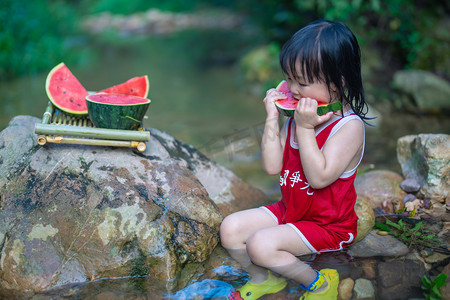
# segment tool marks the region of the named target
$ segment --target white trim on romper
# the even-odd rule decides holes
[[[272,212],[273,211],[270,211],[267,207],[261,206],[260,208],[264,209],[277,223],[278,224],[279,224],[279,220],[278,219]]]
[[[310,243],[300,230],[293,224],[291,223],[287,223],[287,225],[288,225],[295,230],[296,234],[297,233],[301,239],[310,250],[314,253],[319,253]]]
[[[343,249],[343,244],[345,243],[349,244],[353,242],[354,238],[353,234],[352,233],[348,233],[349,237],[349,240],[345,241],[341,241],[339,244],[340,247],[337,249],[324,249],[320,251],[320,253],[327,252],[338,251]]]

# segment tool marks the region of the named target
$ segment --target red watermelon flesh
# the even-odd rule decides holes
[[[105,93],[122,94],[136,96],[145,98],[148,96],[149,86],[148,76],[146,74],[145,76],[135,77],[132,78],[123,83],[116,85],[100,91],[99,92]]]
[[[287,116],[292,117],[296,108],[299,100],[294,97],[292,92],[289,89],[287,82],[284,80],[277,85],[276,89],[286,95],[286,99],[275,100],[275,104],[280,113]],[[341,102],[326,103],[324,102],[318,101],[318,114],[321,115],[326,113],[330,111],[336,111],[342,108]]]
[[[46,81],[46,92],[51,102],[60,110],[73,115],[86,115],[88,112],[85,98],[88,94],[87,90],[85,89],[64,63],[60,63],[51,70],[48,75]]]
[[[97,94],[91,95],[89,97],[89,101],[106,104],[115,105],[132,105],[139,104],[148,103],[151,101],[148,99],[131,95],[120,94],[98,93]]]

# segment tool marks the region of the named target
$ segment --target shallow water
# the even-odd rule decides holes
[[[259,155],[259,140],[265,113],[261,101],[264,91],[259,94],[250,93],[243,84],[238,67],[220,62],[211,57],[188,51],[193,41],[209,44],[210,32],[203,37],[188,32],[166,37],[156,37],[143,40],[134,40],[132,48],[121,46],[113,48],[98,45],[99,56],[97,60],[82,68],[69,67],[87,90],[94,91],[122,82],[134,76],[148,75],[151,87],[149,97],[152,103],[144,121],[145,127],[154,127],[165,131],[177,138],[196,147],[213,159],[231,168],[239,177],[271,194],[276,195],[278,178],[264,175],[260,166]],[[221,274],[220,279],[203,278],[203,271],[197,274],[198,280],[183,289],[167,292],[166,287],[149,277],[106,280],[70,286],[42,295],[35,295],[32,299],[159,299],[163,298],[188,299],[220,298],[229,288],[242,284],[246,274],[225,262],[215,273]],[[361,168],[384,168],[401,172],[397,162],[395,150],[397,138],[406,134],[450,132],[450,121],[445,118],[407,115],[380,116],[381,123],[375,128],[368,128],[366,153]],[[30,115],[41,118],[48,101],[44,88],[47,72],[33,76],[0,83],[0,130],[6,127],[11,118],[16,115]],[[337,267],[343,275],[360,274],[363,267],[343,253],[324,255],[313,262],[318,266]],[[297,299],[300,291],[296,285],[290,284],[284,291],[267,299]],[[221,51],[221,45],[208,45],[203,48],[210,52]]]

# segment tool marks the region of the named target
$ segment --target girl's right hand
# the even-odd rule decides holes
[[[287,98],[286,95],[274,88],[270,88],[266,93],[266,96],[263,101],[264,103],[267,115],[267,118],[278,118],[279,116],[279,112],[275,105],[275,101],[280,99],[284,99]]]

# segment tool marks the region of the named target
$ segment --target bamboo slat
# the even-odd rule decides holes
[[[37,123],[35,126],[35,133],[42,135],[58,135],[63,136],[82,137],[96,139],[120,140],[129,141],[149,141],[150,137],[150,133],[147,131],[119,130],[89,127],[62,125],[43,124]]]
[[[146,150],[146,145],[144,142],[134,141],[105,140],[99,139],[93,139],[77,138],[58,136],[38,136],[38,142],[40,145],[44,145],[47,143],[70,144],[92,145],[103,146],[124,147],[128,147],[135,148],[141,152]]]
[[[88,116],[71,116],[57,110],[50,101],[40,123],[35,124],[35,133],[39,135],[37,139],[38,144],[43,145],[47,143],[74,144],[96,145],[105,146],[128,147],[135,148],[141,152],[146,149],[145,142],[150,140],[150,133],[142,129],[136,130],[122,130],[114,129],[96,128],[90,120]]]

